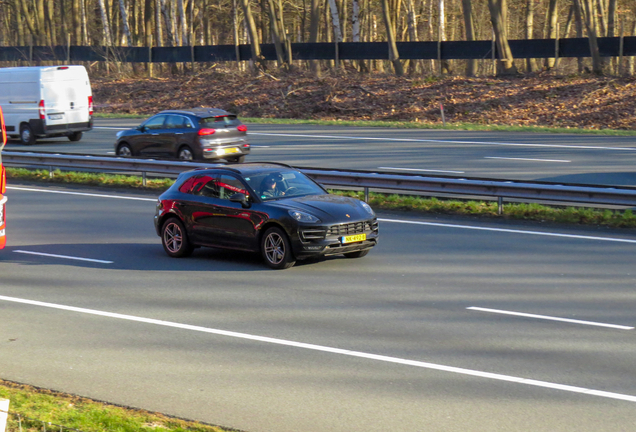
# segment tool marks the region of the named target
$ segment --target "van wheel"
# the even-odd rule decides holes
[[[83,135],[84,134],[80,131],[81,132],[75,132],[70,134],[68,137],[70,141],[75,142],[80,141]]]
[[[36,142],[36,138],[31,128],[28,124],[22,124],[20,127],[20,140],[22,144],[27,145],[32,145]]]
[[[245,156],[240,156],[229,160],[229,162],[234,163],[244,163],[245,159]]]

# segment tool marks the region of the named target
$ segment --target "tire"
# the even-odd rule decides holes
[[[166,253],[171,257],[178,258],[190,256],[193,252],[194,248],[190,242],[186,231],[181,221],[176,218],[172,217],[165,221],[162,227],[161,234],[162,244]]]
[[[272,227],[265,232],[261,240],[261,253],[266,264],[273,269],[286,269],[292,267],[296,261],[291,249],[291,245],[287,236],[280,228]]]
[[[343,255],[348,258],[360,258],[365,256],[369,253],[370,249],[365,250],[353,252],[345,253]]]
[[[245,159],[245,156],[243,155],[229,160],[230,163],[244,163]]]
[[[81,132],[75,132],[70,134],[68,137],[71,142],[76,142],[80,141],[83,135],[84,134],[80,131]]]
[[[116,154],[121,157],[129,157],[133,156],[133,152],[129,144],[125,143],[123,143],[118,146]]]
[[[31,126],[27,124],[22,124],[20,127],[20,142],[25,145],[31,145],[35,144],[36,140],[35,134],[34,136]]]
[[[194,160],[194,155],[191,148],[187,146],[184,146],[180,148],[178,152],[177,157],[179,160],[187,160],[191,161]]]

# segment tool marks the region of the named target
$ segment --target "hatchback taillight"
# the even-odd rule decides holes
[[[93,97],[92,96],[88,96],[88,105],[89,115],[92,116],[94,112],[93,99]]]
[[[39,118],[42,120],[44,120],[46,116],[45,108],[45,104],[44,100],[40,100],[38,107],[39,113]]]
[[[215,133],[217,131],[213,128],[203,128],[199,130],[198,135],[202,136],[207,135],[211,135]]]
[[[239,125],[237,128],[238,131],[243,132],[247,132],[247,126],[245,125]]]

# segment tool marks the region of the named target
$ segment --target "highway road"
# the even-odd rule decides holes
[[[522,180],[539,180],[572,183],[619,185],[636,185],[636,137],[612,137],[593,135],[542,134],[491,132],[447,131],[439,130],[363,128],[305,125],[279,125],[249,124],[248,134],[253,147],[247,161],[274,161],[287,163],[294,166],[420,173],[424,174]],[[31,147],[24,146],[15,141],[8,143],[6,150],[31,150],[39,152],[55,152],[105,155],[114,154],[115,135],[118,130],[138,126],[142,119],[108,119],[96,118],[94,130],[86,134],[80,142],[72,143],[65,138],[41,140]]]
[[[299,264],[286,271],[268,270],[255,255],[200,248],[188,259],[170,259],[164,253],[151,223],[156,199],[151,195],[83,188],[11,184],[9,191],[9,245],[0,255],[0,378],[254,432],[395,431],[627,431],[636,429],[635,269],[636,233],[628,231],[399,214],[380,213],[381,242],[367,257],[356,260],[336,258]]]

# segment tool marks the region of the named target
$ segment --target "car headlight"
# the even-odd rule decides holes
[[[375,214],[373,210],[366,202],[362,201],[361,202],[362,207],[366,210],[365,211],[368,213],[372,216],[375,216]]]
[[[291,217],[300,222],[309,223],[315,223],[320,222],[320,219],[308,213],[303,212],[295,210],[289,210],[289,213]]]

